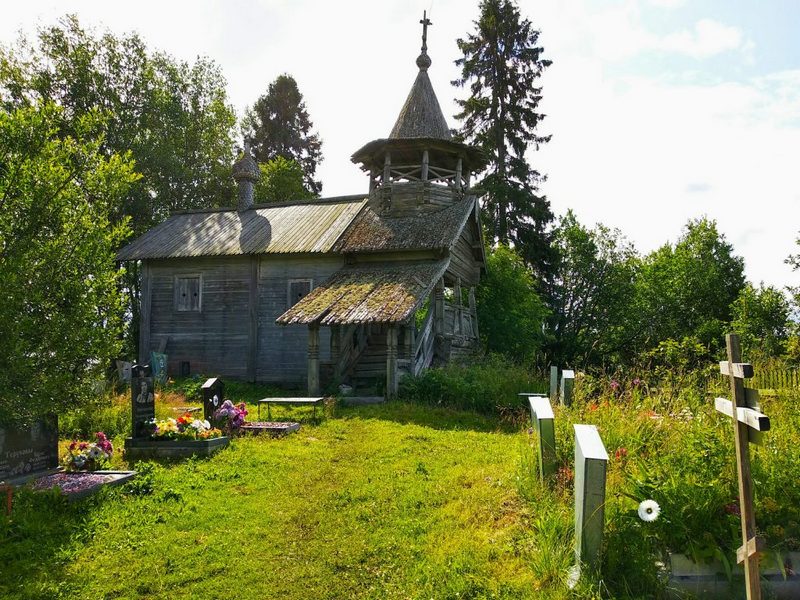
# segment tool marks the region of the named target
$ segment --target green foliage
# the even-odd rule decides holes
[[[499,355],[490,355],[481,362],[467,366],[451,365],[440,368],[429,369],[416,378],[407,377],[401,380],[400,398],[428,405],[441,406],[463,410],[472,410],[484,414],[509,414],[521,409],[526,410],[518,396],[520,392],[545,392],[546,384],[543,379],[521,366],[516,365]]]
[[[296,81],[291,75],[284,74],[277,77],[275,81],[269,84],[266,94],[262,95],[246,112],[242,124],[242,132],[252,145],[254,156],[259,163],[268,163],[279,157],[298,163],[303,171],[304,188],[315,196],[322,192],[322,183],[314,179],[318,164],[322,161],[321,144],[318,134],[312,132],[313,125],[311,121]]]
[[[476,293],[477,312],[482,340],[489,352],[501,353],[510,358],[519,361],[531,359],[541,349],[543,342],[542,327],[547,311],[535,288],[535,283],[528,268],[518,254],[506,246],[501,245],[487,253],[487,273],[482,279]]]
[[[281,202],[315,198],[315,194],[307,189],[304,184],[304,175],[301,165],[293,159],[287,159],[282,156],[277,156],[268,162],[259,164],[261,176],[255,187],[254,200],[258,203]]]
[[[106,135],[100,142],[101,151],[106,155],[130,153],[140,177],[111,207],[110,220],[114,223],[129,222],[134,235],[140,235],[165,219],[172,210],[233,205],[235,195],[230,170],[233,159],[233,130],[235,115],[227,100],[224,79],[217,65],[207,59],[199,59],[193,64],[178,61],[163,53],[149,51],[137,34],[117,36],[107,31],[101,35],[82,29],[76,16],[67,16],[56,25],[39,29],[36,41],[23,39],[14,47],[0,48],[0,105],[9,109],[34,105],[41,100],[51,101],[64,108],[59,135],[75,137],[85,115],[100,111],[107,119]],[[131,316],[127,353],[133,354],[138,340],[139,276],[137,264],[130,262],[121,282],[126,295],[126,310]]]
[[[688,223],[683,234],[675,246],[665,245],[645,258],[637,280],[637,313],[642,333],[639,337],[638,348],[651,348],[663,340],[672,339],[678,340],[688,336],[694,336],[711,351],[718,350],[723,343],[726,326],[731,320],[731,306],[745,285],[743,258],[733,255],[733,248],[718,231],[715,221],[702,218]]]
[[[758,289],[748,283],[741,291],[731,307],[732,317],[731,327],[740,337],[742,352],[751,362],[777,357],[784,353],[789,334],[789,325],[790,305],[784,293],[771,286],[761,285]]]
[[[554,363],[577,366],[596,365],[604,363],[620,363],[629,358],[628,345],[637,333],[632,315],[635,279],[639,262],[635,249],[618,230],[610,230],[602,225],[589,229],[580,224],[571,210],[561,219],[554,233],[554,247],[557,253],[557,270],[548,295],[552,309],[551,330],[552,339],[550,354]]]
[[[95,111],[69,121],[70,134],[65,134],[65,111],[49,104],[0,111],[0,280],[4,281],[0,293],[0,385],[4,395],[0,408],[0,422],[22,419],[82,405],[90,396],[93,385],[104,378],[103,368],[119,349],[121,302],[113,252],[129,231],[125,220],[113,226],[109,217],[136,180],[129,156],[105,155],[101,148],[106,124]]]
[[[543,95],[538,80],[551,61],[543,58],[544,49],[537,45],[539,33],[528,19],[523,19],[512,0],[482,0],[474,32],[456,41],[463,57],[455,61],[461,69],[460,77],[452,84],[469,88],[469,98],[456,101],[462,111],[455,117],[462,121],[458,139],[481,148],[490,159],[489,170],[475,186],[485,192],[483,214],[492,240],[504,244],[511,242],[540,278],[549,275],[553,258],[546,229],[553,217],[547,198],[537,195],[537,185],[544,177],[527,163],[526,154],[530,148],[536,149],[551,138],[538,133],[538,126],[544,115],[536,111]]]

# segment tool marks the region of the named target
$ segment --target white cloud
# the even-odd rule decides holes
[[[699,59],[707,58],[728,51],[742,47],[743,41],[742,32],[736,27],[726,25],[710,19],[703,19],[696,22],[692,30],[682,30],[659,38],[653,37],[653,48],[661,50],[683,54]]]

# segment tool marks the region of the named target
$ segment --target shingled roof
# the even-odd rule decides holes
[[[272,253],[325,253],[331,249],[367,202],[362,196],[262,206],[248,211],[224,210],[200,211],[173,214],[165,221],[147,232],[119,251],[116,259],[121,261],[145,259]]]
[[[457,240],[470,216],[475,209],[476,200],[475,196],[468,196],[453,205],[435,212],[429,212],[402,217],[392,217],[385,215],[380,215],[368,206],[361,212],[352,225],[334,246],[334,251],[343,252],[371,252],[409,250],[426,250],[449,249]]]
[[[334,273],[329,279],[313,290],[276,320],[280,324],[300,324],[341,325],[370,322],[383,323],[399,323],[405,321],[422,303],[447,268],[450,259],[444,259],[439,261],[382,263],[347,266]]]
[[[450,140],[451,134],[428,75],[427,70],[420,70],[388,139],[430,138]]]

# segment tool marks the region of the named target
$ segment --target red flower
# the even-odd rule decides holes
[[[627,457],[628,453],[627,449],[625,447],[621,447],[616,450],[615,455],[616,460],[620,460]]]

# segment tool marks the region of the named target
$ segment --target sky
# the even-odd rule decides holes
[[[796,240],[800,234],[800,37],[793,29],[800,20],[800,2],[789,0],[747,2],[740,0],[518,0],[520,11],[541,32],[540,42],[553,65],[544,73],[541,134],[552,134],[552,141],[527,155],[531,165],[548,176],[541,188],[557,217],[572,209],[582,223],[619,228],[644,254],[679,238],[688,220],[709,216],[746,263],[746,274],[753,283],[800,286],[800,272],[793,272],[783,259],[800,250]],[[460,56],[455,40],[473,30],[478,13],[478,0],[292,0],[164,1],[31,0],[4,4],[0,43],[10,45],[20,30],[29,34],[68,13],[76,13],[84,26],[118,33],[137,31],[149,45],[188,62],[205,55],[219,64],[227,79],[230,102],[240,116],[280,73],[289,73],[296,79],[323,145],[324,161],[318,170],[327,197],[367,191],[367,178],[348,157],[364,143],[388,135],[416,75],[423,9],[429,13],[428,52],[434,63],[428,71],[449,125],[457,126],[455,98],[466,94],[449,83],[460,75],[453,61]]]

